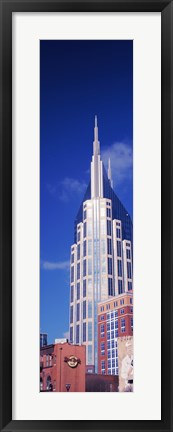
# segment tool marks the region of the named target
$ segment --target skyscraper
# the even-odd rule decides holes
[[[100,143],[98,137],[97,117],[95,117],[93,152],[91,164],[91,179],[80,207],[75,222],[75,230],[74,243],[71,247],[70,316],[70,342],[77,344],[86,344],[86,364],[95,366],[95,373],[98,369],[98,340],[97,317],[97,307],[99,302],[106,300],[110,297],[126,292],[132,289],[132,222],[128,213],[113,190],[113,185],[110,160],[108,162],[108,172],[107,174],[100,155]]]

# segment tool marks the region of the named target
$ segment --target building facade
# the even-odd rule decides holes
[[[76,344],[82,344],[86,345],[86,364],[94,368],[95,372],[98,372],[98,325],[97,321],[98,303],[105,301],[114,296],[132,290],[132,222],[128,213],[114,192],[111,172],[110,159],[108,163],[108,172],[107,174],[100,155],[100,144],[98,138],[98,133],[97,118],[95,118],[93,153],[91,164],[91,179],[80,207],[75,222],[75,229],[74,242],[71,247],[70,298],[70,342]]]
[[[115,375],[119,375],[118,352],[118,338],[126,337],[133,335],[133,296],[132,291],[130,291],[111,298],[105,301],[98,304],[98,373],[102,374]]]
[[[72,345],[67,342],[63,343],[60,343],[48,345],[41,348],[40,353],[40,391],[49,391],[64,392],[68,391],[77,392],[85,392],[85,371],[86,363],[85,346]]]
[[[48,344],[47,339],[47,333],[40,333],[40,348],[47,345]]]

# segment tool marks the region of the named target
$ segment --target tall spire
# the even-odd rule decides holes
[[[111,187],[113,188],[113,183],[111,169],[111,162],[109,157],[108,162],[108,178],[110,182]]]
[[[98,154],[96,155],[100,154],[100,144],[98,140],[98,128],[97,121],[97,117],[95,114],[95,120],[94,135],[93,150],[93,154]]]

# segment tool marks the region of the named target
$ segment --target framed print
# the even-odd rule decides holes
[[[171,370],[172,348],[172,175],[172,40],[173,10],[172,1],[72,2],[25,1],[19,2],[1,0],[1,179],[1,411],[1,430],[70,430],[75,429],[132,430],[172,430],[172,377]]]

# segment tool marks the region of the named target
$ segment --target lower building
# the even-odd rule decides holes
[[[98,373],[105,375],[118,375],[118,337],[131,336],[133,335],[133,296],[132,291],[128,291],[130,292],[120,294],[120,295],[114,297],[110,297],[109,299],[98,304]]]
[[[64,392],[68,391],[77,392],[85,392],[85,375],[86,359],[85,346],[75,345],[70,344],[67,342],[63,343],[57,343],[46,346],[41,348],[40,353],[40,391],[49,391]]]
[[[118,376],[107,375],[95,374],[87,373],[86,376],[86,392],[118,392],[118,387],[119,383]]]

